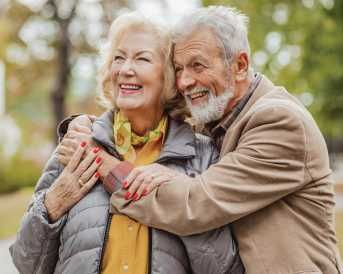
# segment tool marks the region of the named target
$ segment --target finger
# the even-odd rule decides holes
[[[74,149],[75,151],[78,145],[78,143],[74,138],[66,137],[61,140],[63,141],[61,141],[59,146],[69,147]]]
[[[137,177],[138,176],[140,175],[142,171],[142,167],[137,167],[133,169],[126,178],[124,182],[123,183],[123,188],[125,188],[125,189],[129,187],[130,187],[130,186]]]
[[[70,161],[67,165],[66,168],[69,172],[73,172],[77,167],[78,166],[83,154],[85,151],[87,144],[86,142],[81,142],[76,151],[73,155]]]
[[[91,134],[89,133],[80,132],[76,130],[72,129],[70,130],[68,130],[68,131],[64,138],[68,138],[74,140],[78,141],[77,142],[81,140],[83,141],[84,140],[88,140],[91,136]]]
[[[71,148],[63,145],[59,145],[57,149],[57,153],[62,156],[66,156],[68,155],[72,156],[75,152],[77,148],[78,147],[74,148]]]
[[[92,122],[96,121],[94,120],[97,119],[97,116],[93,115],[88,115],[88,117],[91,121]]]
[[[134,194],[132,198],[134,201],[139,200],[142,196],[147,194],[146,191],[147,193],[147,188],[150,183],[152,183],[152,177],[148,180],[144,179],[142,183],[139,187],[135,194]]]
[[[148,195],[150,193],[156,188],[160,186],[162,184],[169,182],[172,178],[170,176],[166,175],[162,175],[158,177],[153,179],[151,183],[146,186],[144,196]]]
[[[96,183],[98,180],[100,176],[99,172],[96,171],[93,175],[81,188],[81,192],[83,196],[87,194]]]
[[[97,171],[99,167],[102,163],[102,161],[100,161],[94,160],[89,167],[85,170],[83,174],[81,174],[80,179],[83,182],[85,182],[89,180],[93,174]]]
[[[71,157],[67,156],[62,156],[62,155],[58,157],[59,162],[65,166],[68,164],[71,159]]]
[[[89,167],[93,162],[94,161],[98,163],[99,163],[102,161],[101,157],[99,157],[97,156],[100,149],[97,147],[88,152],[86,156],[80,163],[74,173],[77,177],[80,177]]]
[[[89,115],[80,115],[76,117],[70,122],[69,126],[71,126],[75,124],[77,124],[88,127],[91,127],[91,121],[88,116]]]
[[[73,139],[82,140],[86,140],[90,138],[91,137],[90,133],[86,133],[77,131],[76,130],[72,130],[71,132],[71,136],[73,136],[69,138]]]
[[[70,127],[70,130],[72,130],[80,133],[91,134],[91,129],[89,127],[75,123],[76,124],[72,124]]]
[[[141,172],[132,183],[129,188],[127,193],[130,193],[126,196],[128,199],[131,198],[136,199],[137,197],[136,193],[140,186],[145,182],[146,184],[150,183],[151,179],[151,176],[148,174],[144,172]]]

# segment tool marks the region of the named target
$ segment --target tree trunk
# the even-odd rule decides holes
[[[66,114],[65,99],[68,87],[70,68],[69,60],[70,52],[71,47],[68,33],[68,29],[69,21],[65,20],[60,21],[60,35],[57,48],[57,71],[55,83],[51,95],[51,100],[53,109],[54,117],[54,140],[57,145],[58,137],[56,131],[58,124],[62,121]]]

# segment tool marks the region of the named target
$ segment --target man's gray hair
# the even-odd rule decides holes
[[[248,38],[248,28],[249,18],[234,7],[215,6],[208,6],[210,7],[199,8],[181,18],[174,28],[174,41],[176,42],[185,38],[186,38],[195,31],[204,27],[211,28],[217,37],[220,43],[219,47],[223,50],[224,56],[227,62],[230,63],[236,54],[241,51],[245,51],[250,57],[250,48]]]

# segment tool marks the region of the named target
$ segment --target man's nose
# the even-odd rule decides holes
[[[126,59],[124,63],[122,65],[119,72],[122,76],[133,76],[135,73],[134,67],[131,60],[130,59]]]
[[[194,87],[196,82],[196,81],[192,75],[193,74],[191,74],[185,70],[177,77],[177,87],[180,91],[184,92],[189,89]]]

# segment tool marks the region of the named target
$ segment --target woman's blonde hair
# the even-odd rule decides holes
[[[163,86],[162,104],[166,112],[175,118],[180,119],[184,119],[187,112],[186,109],[184,99],[176,90],[175,85],[175,76],[172,58],[173,47],[171,34],[170,31],[163,28],[151,21],[138,12],[131,12],[118,16],[112,23],[109,32],[107,45],[100,51],[101,63],[98,74],[98,88],[99,92],[98,101],[101,105],[108,109],[116,109],[117,107],[115,103],[117,95],[113,89],[111,82],[111,66],[113,59],[113,54],[117,44],[124,35],[133,30],[136,31],[148,32],[156,36],[164,63]]]

